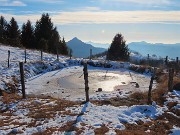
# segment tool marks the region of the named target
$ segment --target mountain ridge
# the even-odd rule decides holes
[[[92,46],[94,45],[88,44],[82,41],[76,37],[74,37],[74,38],[70,40],[67,42],[67,46],[71,49],[72,49],[72,54],[74,57],[78,57],[85,58],[89,57],[90,53],[90,49],[92,49],[92,55],[94,55],[100,53],[101,53],[107,50],[108,49],[97,47]]]

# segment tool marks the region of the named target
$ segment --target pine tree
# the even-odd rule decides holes
[[[3,16],[1,16],[0,19],[0,41],[1,43],[5,43],[6,41],[6,34],[7,22]]]
[[[27,48],[31,48],[34,49],[35,48],[34,43],[35,43],[34,40],[35,40],[34,37],[34,29],[29,19],[25,25],[25,22],[22,26],[21,37],[21,42],[23,46]]]
[[[13,46],[21,46],[20,41],[20,31],[17,23],[15,19],[12,17],[12,18],[7,26],[7,36],[8,44],[12,45]]]
[[[63,39],[61,43],[61,54],[66,55],[68,55],[68,48],[65,41],[64,36]]]
[[[47,42],[48,50],[50,45],[50,44],[49,42],[52,36],[52,32],[54,28],[53,27],[53,23],[52,23],[50,18],[48,14],[42,14],[42,16],[40,20],[36,22],[35,29],[35,33],[36,45],[37,47],[35,48],[39,48],[38,45],[39,45],[39,41],[42,39],[46,40]],[[41,48],[44,50],[45,50],[45,48]]]
[[[52,30],[52,34],[49,40],[49,44],[48,48],[49,46],[48,51],[51,53],[57,53],[57,51],[60,52],[60,36],[56,29],[56,27]]]
[[[119,33],[114,36],[116,37],[114,37],[110,47],[108,50],[108,52],[107,59],[112,60],[121,60],[125,61],[129,59],[129,50],[127,44],[126,46],[126,41],[125,41],[123,36],[121,35],[123,34],[119,34]]]

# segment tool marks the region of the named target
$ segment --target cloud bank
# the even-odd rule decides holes
[[[176,24],[180,24],[180,11],[78,11],[74,12],[59,12],[50,16],[55,24],[100,24],[104,23],[108,24],[119,23],[157,23]],[[0,14],[9,20],[12,16],[13,17],[18,21],[22,22],[26,22],[29,18],[32,22],[36,22],[39,19],[41,15],[36,15],[32,14],[26,15],[20,15],[4,14]]]

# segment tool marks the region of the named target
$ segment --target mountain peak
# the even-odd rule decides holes
[[[67,42],[67,46],[72,49],[73,53],[73,56],[78,57],[85,58],[89,56],[89,52],[91,48],[93,50],[92,54],[93,52],[93,56],[95,54],[101,53],[107,50],[103,48],[98,48],[94,47],[90,44],[85,43],[76,37],[74,37],[74,38]]]
[[[69,41],[67,42],[71,42],[75,44],[82,44],[84,42],[82,41],[76,37],[75,37]]]
[[[72,38],[74,39],[70,39],[73,41],[82,41],[76,37]]]

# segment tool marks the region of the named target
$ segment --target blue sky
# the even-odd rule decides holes
[[[122,33],[124,37],[127,42],[140,41],[145,41],[153,43],[175,43],[180,42],[180,0],[0,0],[0,15],[4,16],[8,22],[12,16],[17,20],[20,26],[24,22],[25,22],[29,19],[34,23],[40,18],[42,13],[49,13],[55,26],[57,26],[60,35],[65,37],[66,41],[67,41],[76,36],[77,37],[84,41],[90,41],[102,43],[111,43],[113,38],[116,33]]]

